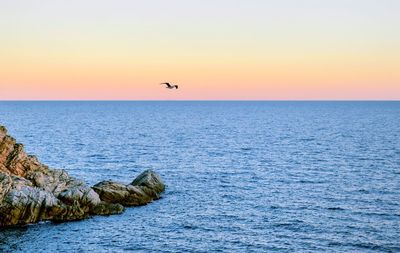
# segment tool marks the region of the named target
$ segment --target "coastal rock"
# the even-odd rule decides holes
[[[84,219],[92,215],[105,215],[118,214],[124,212],[124,206],[133,206],[144,205],[159,198],[165,187],[159,176],[150,169],[140,174],[129,186],[110,181],[104,181],[91,188],[83,182],[72,177],[64,170],[52,169],[40,163],[36,157],[26,154],[22,144],[16,143],[15,139],[8,135],[5,127],[0,126],[0,226],[20,225],[48,220],[53,221],[64,221]]]
[[[131,184],[125,185],[116,182],[110,181],[104,181],[97,184],[92,187],[99,195],[101,200],[108,203],[119,203],[125,206],[137,206],[144,205],[152,201],[160,198],[160,193],[165,190],[165,186],[162,181],[160,177],[154,172],[150,170],[146,170],[135,179]]]
[[[160,177],[154,172],[150,170],[147,170],[142,173],[135,179],[132,181],[131,185],[136,186],[143,190],[147,195],[154,199],[159,199],[160,197],[160,193],[164,191],[165,190],[165,186]]]

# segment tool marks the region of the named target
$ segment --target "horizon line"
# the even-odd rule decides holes
[[[16,99],[4,100],[0,99],[0,102],[400,102],[400,99],[264,99],[257,99],[255,100],[251,99],[245,100],[247,99],[202,99],[174,100],[152,99],[91,99],[31,99]]]

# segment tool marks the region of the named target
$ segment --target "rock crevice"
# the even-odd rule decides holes
[[[160,194],[165,190],[165,186],[160,177],[154,171],[146,170],[128,185],[110,181],[103,181],[91,187],[79,180],[72,177],[64,170],[52,169],[42,163],[34,156],[25,153],[23,145],[16,142],[14,138],[8,135],[5,127],[0,125],[0,226],[22,225],[46,220],[53,221],[64,221],[84,219],[92,215],[109,215],[122,213],[125,207],[143,205],[160,198]]]

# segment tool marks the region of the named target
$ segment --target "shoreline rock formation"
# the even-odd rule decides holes
[[[136,206],[143,205],[160,198],[160,194],[165,190],[165,186],[160,177],[154,171],[146,170],[128,185],[110,181],[103,181],[92,187],[88,186],[84,182],[69,176],[66,170],[52,169],[42,163],[34,156],[25,153],[23,145],[7,134],[7,130],[4,126],[0,126],[0,227],[33,223],[41,221],[54,221],[58,222],[83,219],[93,215],[109,215],[122,213],[126,206]]]

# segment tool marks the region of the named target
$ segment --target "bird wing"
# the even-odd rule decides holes
[[[162,84],[166,84],[168,86],[166,87],[171,87],[171,85],[167,82],[165,83],[160,83]]]

